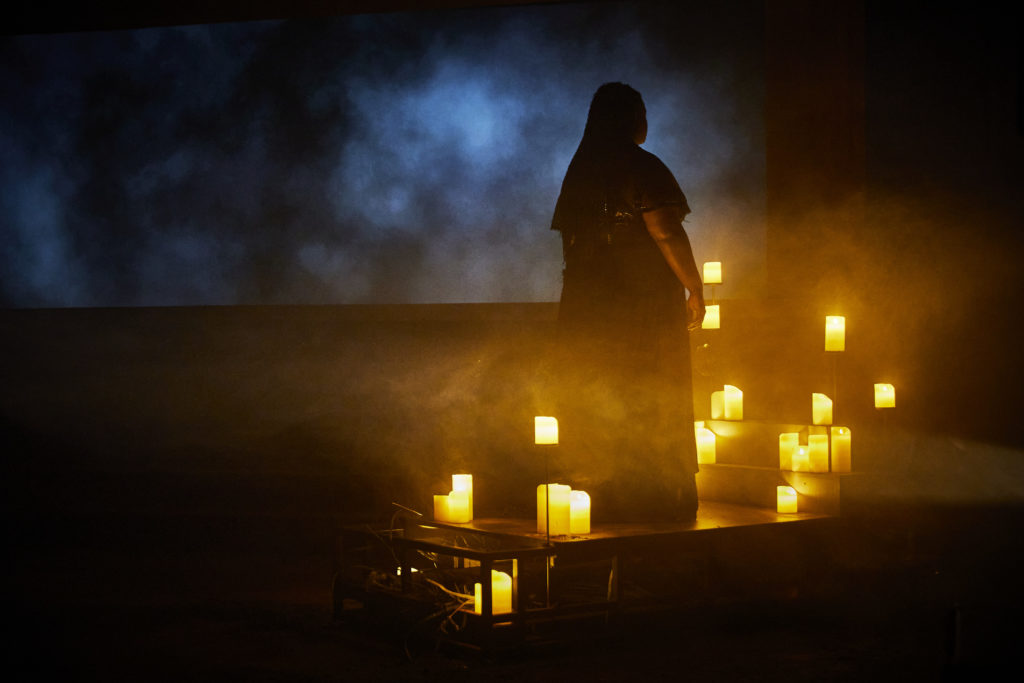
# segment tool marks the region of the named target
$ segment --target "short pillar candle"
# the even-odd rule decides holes
[[[720,329],[720,304],[708,304],[705,308],[705,316],[701,324],[701,329]]]
[[[590,519],[591,513],[591,500],[589,494],[584,491],[576,490],[571,490],[570,495],[570,534],[577,535],[585,535],[590,533],[591,529]]]
[[[705,262],[703,265],[703,283],[706,285],[722,284],[722,262],[714,261],[712,262]]]
[[[809,453],[808,447],[804,445],[798,445],[793,452],[792,461],[792,471],[797,472],[806,472],[811,471]]]
[[[874,404],[876,408],[891,408],[895,406],[895,392],[893,384],[881,383],[876,383],[874,386]]]
[[[777,513],[795,513],[798,511],[797,506],[797,492],[792,486],[777,486]]]
[[[491,570],[492,585],[492,607],[491,614],[512,613],[512,577],[503,571]],[[483,610],[482,599],[482,586],[478,581],[474,586],[474,612],[482,615]]]
[[[817,425],[831,425],[833,417],[833,406],[832,401],[827,395],[820,393],[812,393],[812,424]]]
[[[434,520],[438,522],[450,522],[449,503],[449,497],[446,493],[442,495],[433,495],[433,512]]]
[[[540,445],[558,445],[558,423],[556,418],[545,416],[535,416],[535,444]]]

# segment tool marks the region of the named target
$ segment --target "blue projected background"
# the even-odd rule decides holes
[[[558,237],[547,229],[561,179],[581,135],[591,94],[603,81],[624,80],[645,95],[651,127],[645,148],[662,157],[676,175],[694,210],[686,222],[698,260],[727,260],[737,291],[758,285],[764,254],[763,43],[760,4],[728,1],[709,7],[686,3],[587,4],[475,9],[9,37],[0,38],[0,184],[0,304],[7,307],[478,302],[558,300],[561,260]]]

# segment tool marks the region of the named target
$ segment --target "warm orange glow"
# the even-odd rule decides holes
[[[590,523],[591,501],[589,494],[584,491],[572,490],[570,493],[570,533],[577,535],[585,535],[590,533],[591,527]]]
[[[830,425],[832,422],[832,400],[824,394],[818,393],[812,393],[812,424],[817,425]]]
[[[850,429],[845,427],[831,427],[832,445],[832,472],[852,472],[851,448],[852,434]]]
[[[535,416],[535,444],[542,445],[554,445],[558,444],[558,423],[556,418],[552,417]]]
[[[705,262],[703,265],[703,283],[707,285],[718,284],[722,284],[722,266],[721,262]]]
[[[715,464],[716,460],[716,435],[709,429],[704,426],[703,422],[695,423],[695,435],[697,450],[698,464]]]
[[[720,329],[720,306],[717,304],[710,304],[705,307],[705,316],[701,325],[702,329]]]
[[[798,511],[797,506],[797,492],[792,486],[777,486],[777,513],[795,513]]]
[[[825,341],[825,350],[832,352],[840,352],[845,350],[845,317],[841,316],[826,316]]]
[[[512,578],[507,573],[495,570],[491,570],[492,584],[492,614],[512,613]],[[478,581],[474,586],[474,610],[476,614],[482,614],[483,607],[482,602],[482,586]]]
[[[891,408],[895,406],[895,392],[893,384],[877,383],[874,386],[875,397],[874,402],[876,408]]]
[[[550,528],[550,536],[570,534],[570,512],[571,486],[554,483],[549,485],[542,484],[537,487],[537,534],[548,534],[547,516],[546,511],[550,508],[551,523]],[[549,500],[546,495],[546,489],[550,489]]]
[[[813,434],[808,436],[808,445],[809,471],[819,473],[825,473],[829,471],[829,451],[828,436],[824,434]]]
[[[799,433],[783,433],[779,435],[779,446],[780,470],[793,470],[793,459],[794,453],[799,445]]]

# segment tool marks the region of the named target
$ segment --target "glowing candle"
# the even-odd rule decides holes
[[[779,444],[780,470],[793,470],[793,455],[799,445],[799,433],[783,433],[779,435]]]
[[[711,418],[716,420],[723,419],[725,414],[725,406],[724,391],[714,391],[711,396]]]
[[[808,436],[809,471],[814,472],[829,472],[829,463],[828,436],[825,434],[813,434]]]
[[[777,513],[797,513],[797,492],[792,486],[777,486]]]
[[[736,387],[731,385],[725,385],[724,390],[724,415],[726,420],[743,420],[743,392]]]
[[[583,535],[590,533],[590,520],[591,502],[589,494],[584,491],[572,490],[570,493],[570,534]]]
[[[570,533],[570,499],[571,487],[567,485],[556,484],[542,485],[537,486],[537,534],[548,534],[548,529],[546,512],[549,507],[551,522],[550,529],[550,535],[564,535]],[[550,500],[546,500],[546,488],[550,489]]]
[[[891,408],[895,406],[895,393],[893,384],[876,383],[874,386],[874,392],[875,396],[874,403],[876,408]]]
[[[455,523],[467,523],[472,520],[470,505],[469,491],[461,490],[463,491],[451,491],[448,495],[449,521]]]
[[[467,492],[468,498],[468,517],[467,522],[473,520],[473,480],[471,474],[454,474],[452,477],[452,488],[453,492],[463,491]]]
[[[492,614],[512,613],[512,578],[507,573],[491,569],[492,583]],[[478,581],[474,586],[474,610],[476,614],[482,614],[483,609],[482,598],[482,586]]]
[[[832,445],[832,466],[831,468],[833,472],[852,472],[851,449],[851,443],[852,437],[851,430],[845,427],[831,427]]]
[[[449,495],[433,495],[434,511],[434,520],[440,522],[446,522],[450,521],[449,504]]]
[[[792,455],[792,471],[797,472],[805,472],[810,471],[809,451],[807,446],[802,445],[798,445]]]
[[[717,304],[711,304],[706,306],[705,311],[705,316],[701,325],[702,329],[720,329],[720,306]]]
[[[721,284],[722,280],[722,266],[721,262],[705,262],[703,265],[703,281],[705,285],[717,284]]]
[[[838,352],[845,350],[845,317],[841,316],[826,316],[825,341],[825,351]]]
[[[553,445],[558,444],[558,426],[557,419],[553,417],[549,417],[535,416],[535,444],[542,445]]]
[[[716,435],[709,429],[703,426],[703,423],[695,423],[695,433],[698,461],[699,464],[715,464],[716,460]]]
[[[832,400],[824,394],[818,393],[812,393],[812,424],[817,425],[830,425],[832,422]]]

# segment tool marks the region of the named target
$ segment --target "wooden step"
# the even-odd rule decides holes
[[[744,465],[779,469],[779,435],[788,432],[803,433],[805,442],[808,425],[751,420],[736,421],[718,420],[707,420],[704,425],[716,435],[716,463],[723,464]]]
[[[777,486],[788,485],[796,489],[798,497],[798,511],[835,515],[840,515],[844,486],[850,494],[862,476],[860,473],[817,473],[782,471],[775,467],[765,467],[721,463],[717,464],[702,464],[696,478],[699,498],[705,500],[776,509]]]

